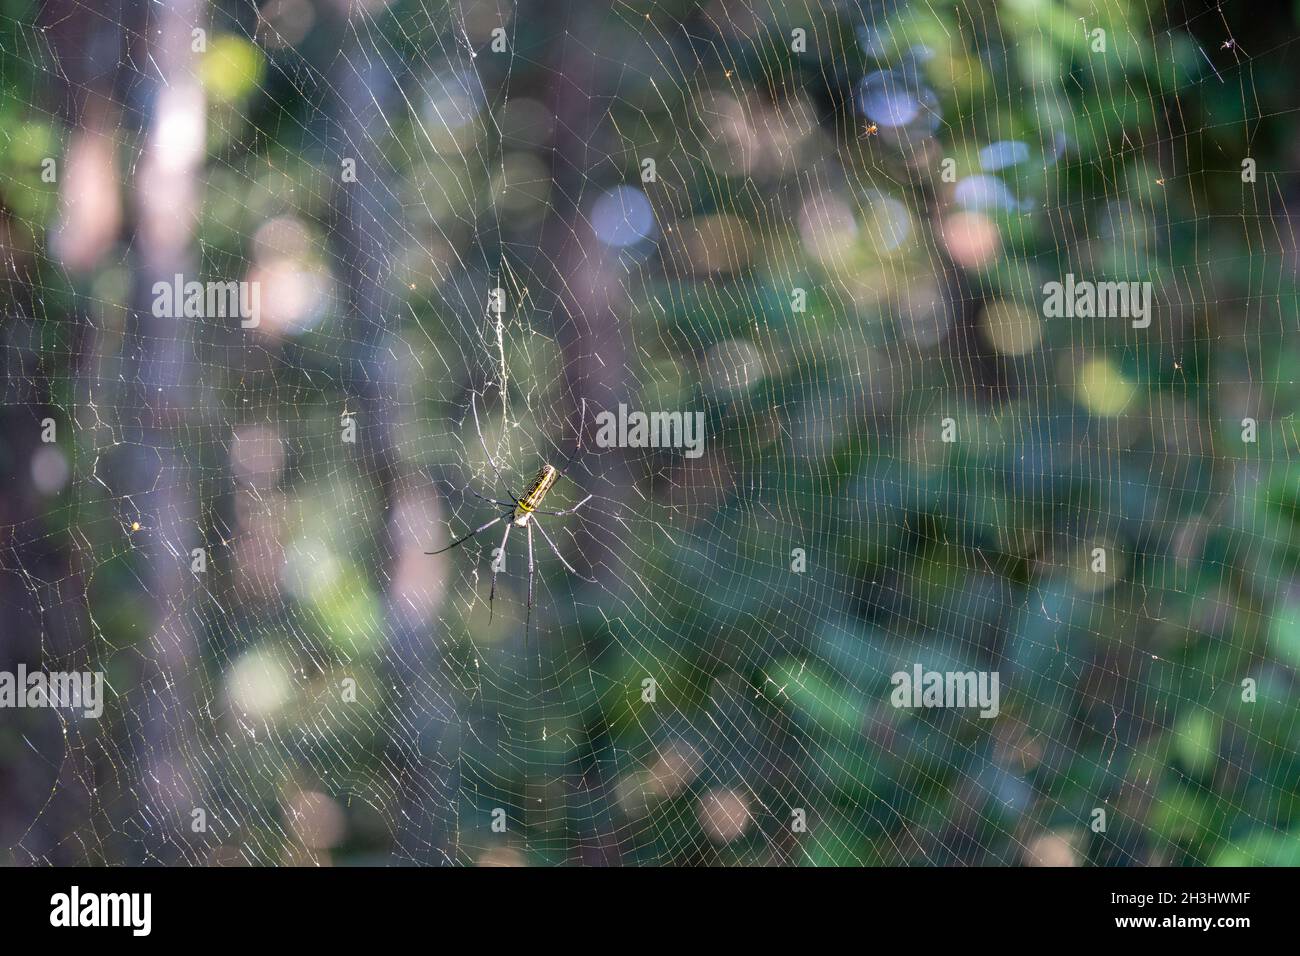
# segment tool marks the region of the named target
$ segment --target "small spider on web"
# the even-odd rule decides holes
[[[589,583],[597,583],[595,579],[580,574],[564,557],[536,516],[541,515],[558,518],[573,514],[594,497],[591,493],[571,507],[560,511],[545,511],[538,507],[582,449],[586,402],[585,397],[581,402],[580,420],[574,449],[559,468],[545,462],[520,497],[516,497],[507,490],[510,500],[506,502],[483,495],[468,486],[463,489],[483,501],[508,510],[442,548],[425,554],[436,555],[449,551],[499,523],[508,519],[492,568],[492,582],[489,597],[489,622],[492,618],[497,577],[504,560],[506,547],[512,528],[519,527],[527,530],[528,567],[527,604],[525,632],[525,642],[528,637],[534,598],[535,563],[532,531],[535,526],[551,550],[570,573]],[[477,411],[476,398],[472,393],[471,404],[476,432],[499,483],[504,484],[502,474],[484,439]]]

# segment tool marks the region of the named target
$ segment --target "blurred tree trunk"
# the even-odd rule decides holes
[[[401,381],[392,327],[398,320],[391,284],[398,237],[407,234],[400,202],[388,186],[401,178],[388,164],[379,146],[390,133],[385,116],[397,87],[391,65],[358,32],[372,15],[361,9],[346,26],[343,47],[330,78],[333,91],[333,173],[337,177],[333,250],[342,281],[347,347],[341,375],[350,410],[356,415],[356,446],[339,446],[361,456],[360,471],[375,486],[381,508],[375,539],[367,543],[376,569],[376,585],[385,595],[385,628],[390,641],[385,682],[398,690],[390,744],[400,786],[394,818],[400,830],[394,852],[405,863],[455,863],[458,825],[460,704],[443,657],[444,636],[428,625],[429,617],[413,611],[402,590],[412,584],[398,565],[420,556],[407,523],[425,500],[426,489],[404,489],[398,479],[395,434],[404,397],[411,389]],[[354,163],[355,181],[344,180],[343,168]],[[424,557],[430,579],[437,567]]]
[[[603,101],[617,90],[618,64],[591,46],[591,39],[600,35],[604,6],[546,1],[537,14],[556,40],[546,59],[554,78],[547,96],[556,123],[552,154],[553,206],[543,227],[535,273],[546,280],[549,292],[556,297],[555,325],[563,353],[568,394],[575,407],[586,398],[590,441],[593,415],[628,398],[625,377],[627,346],[614,302],[625,272],[618,268],[617,257],[596,237],[585,206],[598,195],[607,157],[600,145],[610,137]],[[569,799],[588,804],[575,809],[574,818],[589,830],[579,836],[577,862],[585,864],[619,864],[621,855],[613,806],[613,782],[601,768],[614,765],[611,738],[600,707],[584,715],[586,742],[577,768],[568,781]],[[616,526],[589,513],[586,521],[574,523],[580,545],[570,554],[577,568],[589,574],[593,560],[604,566],[597,573],[610,589],[620,586],[610,578],[622,568],[627,548]],[[617,513],[629,493],[631,480],[619,450],[601,450],[599,484],[585,489],[599,495],[588,510]],[[593,660],[602,657],[603,646],[589,646],[585,654]],[[575,478],[582,481],[581,461],[575,464]]]
[[[148,50],[135,50],[135,62],[150,64],[137,78],[146,85],[143,141],[131,189],[134,220],[131,305],[122,359],[125,387],[119,414],[125,451],[119,491],[124,522],[140,521],[140,531],[123,531],[142,558],[140,578],[149,631],[139,639],[140,671],[133,695],[121,702],[135,760],[133,783],[144,827],[142,838],[146,859],[174,860],[189,831],[189,810],[202,804],[188,759],[186,741],[196,716],[191,676],[201,664],[196,598],[200,588],[190,569],[190,550],[203,544],[191,445],[203,440],[196,416],[195,385],[202,371],[193,354],[192,331],[186,318],[153,315],[153,284],[172,281],[175,275],[199,278],[193,246],[199,209],[199,177],[206,151],[205,96],[196,74],[191,30],[204,24],[201,0],[170,0],[149,4],[145,15]]]

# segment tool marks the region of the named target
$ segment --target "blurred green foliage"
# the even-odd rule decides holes
[[[1281,118],[1289,80],[1245,4],[1230,11],[1242,46],[1271,49],[1260,61],[1215,50],[1221,27],[1149,4],[1011,1],[784,8],[749,32],[687,2],[592,7],[582,41],[600,52],[582,88],[603,115],[582,179],[591,194],[635,180],[641,154],[660,156],[659,247],[619,262],[619,327],[628,345],[622,379],[632,406],[705,409],[711,454],[696,466],[654,455],[628,461],[627,491],[602,513],[622,547],[597,557],[598,588],[581,589],[539,548],[543,580],[533,643],[522,642],[523,560],[516,551],[491,624],[483,607],[490,545],[468,547],[440,565],[438,613],[407,646],[394,622],[387,507],[374,456],[338,454],[338,417],[355,399],[342,368],[362,347],[339,294],[315,323],[240,360],[212,330],[198,330],[199,399],[185,432],[209,542],[220,557],[263,531],[284,553],[274,600],[251,600],[238,573],[219,558],[199,602],[203,653],[183,673],[198,698],[188,759],[229,822],[215,839],[254,861],[299,860],[292,794],[322,791],[348,823],[331,851],[340,862],[431,858],[437,830],[452,830],[460,863],[509,845],[530,863],[568,863],[599,847],[623,862],[862,864],[1035,863],[1044,837],[1064,844],[1078,864],[1300,864],[1300,762],[1297,430],[1293,251],[1282,236],[1295,134]],[[394,74],[397,89],[374,133],[391,218],[367,225],[393,261],[393,361],[403,369],[396,444],[401,472],[416,484],[482,467],[462,396],[492,364],[463,291],[510,279],[531,293],[505,333],[521,435],[564,436],[568,320],[543,290],[541,223],[565,197],[541,187],[535,216],[500,216],[503,157],[529,153],[549,177],[565,162],[549,136],[509,140],[500,123],[514,101],[557,97],[566,43],[539,3],[518,5],[508,66],[479,54],[483,101],[463,129],[440,129],[428,92],[467,66],[457,19],[421,0],[396,0],[344,28],[325,15],[294,47],[262,49],[224,6],[200,75],[211,101],[198,242],[205,276],[241,274],[266,221],[289,216],[307,232],[301,261],[344,293],[329,115],[337,110],[339,46],[356,46]],[[81,564],[91,657],[126,698],[153,631],[123,501],[96,480],[121,443],[120,423],[87,417],[87,404],[115,386],[111,365],[88,367],[68,329],[88,322],[106,355],[122,341],[128,286],[120,259],[71,277],[48,258],[59,192],[39,183],[40,160],[65,148],[66,125],[38,90],[49,66],[33,52],[28,5],[4,2],[0,60],[0,182],[6,259],[23,265],[6,293],[35,319],[34,368],[53,405],[76,412],[72,484],[41,511],[42,540]],[[1116,324],[1044,323],[1024,353],[998,353],[979,326],[982,305],[1002,299],[1036,309],[1041,282],[1072,272],[1097,278],[1141,276],[1155,283],[1163,306],[1149,336]],[[999,251],[976,265],[955,263],[940,224],[957,207],[936,174],[941,157],[969,172],[994,140],[1024,140],[1035,159],[1001,175],[1033,209],[988,211]],[[925,46],[917,80],[935,93],[939,123],[923,142],[864,138],[853,95],[862,76],[906,61]],[[892,709],[889,675],[918,661],[936,670],[999,670],[1001,715]],[[237,515],[225,475],[234,427],[273,424],[288,461],[263,510]],[[88,821],[50,820],[96,861],[134,860],[146,787],[117,779],[114,800]],[[800,221],[810,196],[833,193],[849,203],[859,230],[840,258],[816,255]],[[735,121],[757,140],[788,122],[793,158],[735,162],[707,93],[742,103]],[[703,270],[680,245],[706,216],[731,216],[734,262]],[[90,764],[109,776],[132,760],[128,726],[111,720],[77,739]],[[455,802],[402,803],[416,766],[435,757],[455,768]],[[877,240],[880,195],[907,208],[912,239],[893,251]],[[929,342],[908,323],[908,300],[941,298],[951,327]],[[603,496],[617,484],[618,456],[591,449],[578,483]],[[720,839],[706,800],[736,794],[749,816],[737,837]],[[229,694],[250,681],[267,713],[240,719]],[[455,734],[429,742],[434,704],[455,710]],[[452,528],[470,527],[479,509],[447,501]],[[515,444],[514,476],[550,448]],[[804,57],[788,53],[793,25],[817,39]],[[1238,175],[1247,149],[1262,171],[1253,190]],[[345,677],[365,688],[354,707],[336,702]],[[942,443],[935,423],[951,415],[962,440]],[[122,119],[118,149],[129,157],[136,120]],[[1087,569],[1095,546],[1111,554],[1105,575]],[[1085,30],[1105,29],[1109,50],[1094,55]],[[1258,443],[1239,440],[1245,416],[1259,419]],[[489,829],[495,807],[508,809],[508,836]],[[792,287],[808,289],[807,312],[791,313]],[[806,549],[808,573],[791,573],[791,549]],[[793,810],[807,811],[808,833],[791,833]],[[1096,807],[1107,810],[1106,832],[1089,829]]]

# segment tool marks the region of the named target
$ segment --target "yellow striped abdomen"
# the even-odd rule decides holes
[[[559,474],[558,470],[549,464],[545,464],[539,471],[528,491],[520,498],[513,514],[513,523],[519,526],[523,526],[527,524],[530,514],[538,507],[546,495],[558,480]]]

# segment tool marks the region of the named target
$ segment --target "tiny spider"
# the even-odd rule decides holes
[[[586,401],[581,401],[581,413],[575,446],[561,469],[545,462],[522,495],[507,502],[489,498],[469,488],[470,493],[481,500],[509,510],[438,550],[425,554],[434,555],[451,550],[504,520],[509,519],[493,564],[491,588],[489,598],[489,622],[492,616],[498,571],[504,561],[506,545],[512,528],[519,527],[527,529],[528,553],[528,582],[525,639],[529,629],[533,604],[535,568],[532,529],[537,528],[552,551],[569,572],[589,583],[596,583],[596,579],[583,576],[570,565],[539,521],[537,515],[561,517],[574,513],[595,496],[589,495],[570,508],[556,512],[540,510],[538,506],[582,449]],[[499,481],[503,481],[501,473],[483,437],[478,416],[475,397],[471,394],[471,406],[480,443]]]
[[[866,126],[864,131],[865,135],[872,136],[877,134],[879,129],[878,125],[873,122]]]

